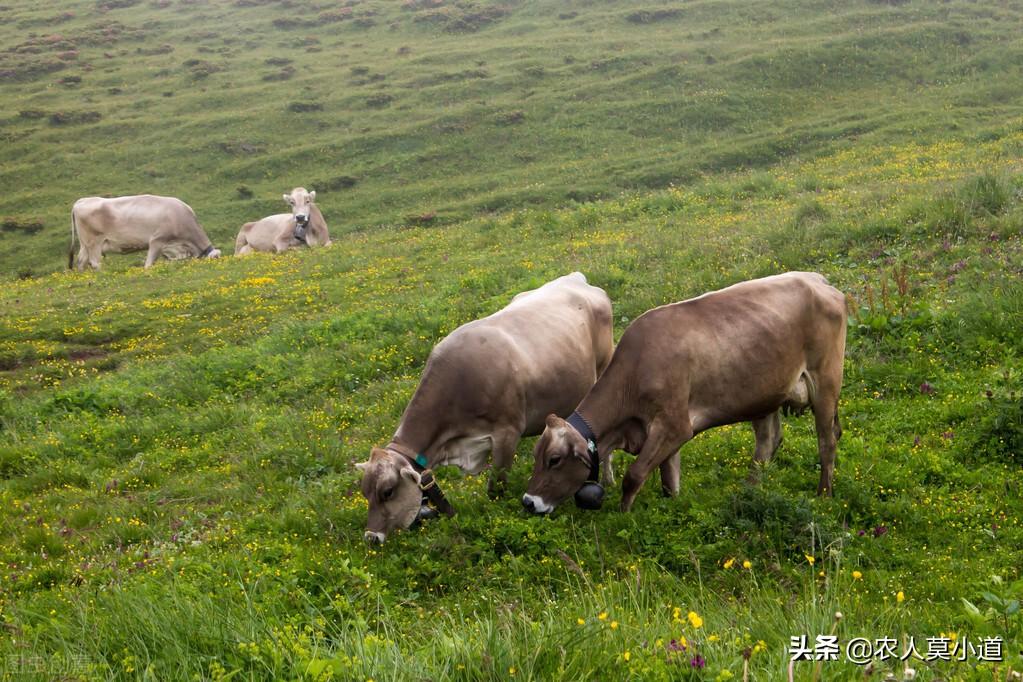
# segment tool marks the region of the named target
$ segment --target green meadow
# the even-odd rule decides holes
[[[1014,680],[1023,672],[1023,70],[1023,2],[924,0],[781,1],[449,0],[99,0],[46,3],[6,0],[0,7],[0,573],[0,680],[909,680]],[[367,513],[354,464],[390,438],[433,345],[460,324],[500,309],[517,293],[576,269],[611,295],[617,336],[643,311],[739,281],[794,269],[819,271],[848,295],[850,318],[834,498],[816,498],[816,438],[810,416],[784,418],[785,440],[757,486],[746,483],[754,436],[746,423],[703,433],[682,449],[682,493],[668,500],[650,480],[630,514],[617,513],[618,489],[596,513],[564,506],[547,518],[526,517],[519,501],[531,468],[533,438],[521,442],[505,498],[488,499],[485,479],[442,468],[437,476],[458,513],[368,548],[362,538]],[[141,266],[145,254],[107,255],[102,272],[66,272],[71,205],[79,196],[145,193],[176,195],[190,204],[225,258]],[[325,249],[229,258],[240,224],[287,208],[280,195],[299,185],[315,190],[335,243]],[[838,637],[838,660],[789,662],[791,638]],[[891,638],[894,654],[860,666],[847,660],[847,644]],[[632,456],[615,455],[619,481]]]

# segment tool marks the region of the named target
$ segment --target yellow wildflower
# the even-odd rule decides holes
[[[744,569],[748,570],[752,568],[752,562],[748,560],[744,560],[742,565]]]
[[[862,574],[859,570],[855,570],[852,572],[852,576],[854,580],[861,580],[862,578]]]
[[[726,569],[730,569],[735,563],[736,559],[734,558],[730,558],[724,562],[724,568]]]
[[[703,626],[703,620],[695,611],[690,611],[687,616],[687,618],[691,626],[698,629]]]
[[[900,590],[896,595],[896,599],[898,603],[901,603],[905,601],[905,597],[904,592]]]
[[[811,555],[806,554],[804,555],[809,565],[813,566],[815,562],[815,558]]]

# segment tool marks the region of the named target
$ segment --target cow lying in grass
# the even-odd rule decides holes
[[[488,487],[493,495],[503,486],[520,437],[540,433],[548,413],[568,415],[607,365],[613,349],[611,302],[603,290],[589,285],[579,272],[549,282],[538,289],[518,294],[507,307],[485,318],[465,324],[443,339],[431,352],[418,387],[404,413],[392,441],[382,448],[373,448],[369,461],[356,465],[364,472],[361,487],[369,505],[366,541],[383,542],[390,531],[410,527],[420,513],[424,490],[445,513],[453,513],[437,490],[430,467],[453,464],[470,473],[480,473],[492,453],[493,470]]]
[[[254,222],[247,223],[242,226],[236,239],[235,255],[242,255],[254,251],[273,252],[277,253],[293,248],[304,246],[329,246],[331,242],[327,225],[321,212],[314,202],[317,192],[298,187],[282,197],[292,208],[291,213],[275,214]]]
[[[701,431],[721,425],[751,420],[756,438],[754,462],[768,462],[781,442],[780,409],[814,410],[821,470],[817,494],[831,494],[837,440],[841,433],[837,408],[842,379],[847,317],[845,297],[819,274],[794,272],[742,283],[678,303],[659,307],[642,314],[625,330],[609,366],[567,421],[550,414],[534,452],[534,469],[522,504],[531,512],[548,513],[574,493],[581,507],[597,507],[603,494],[593,481],[600,466],[608,467],[611,452],[617,448],[638,455],[623,480],[622,511],[628,511],[650,473],[659,467],[663,491],[673,497],[679,490],[679,448]]]
[[[150,195],[138,195],[112,198],[88,197],[77,200],[72,209],[71,244],[69,251],[68,267],[76,266],[80,271],[87,265],[99,270],[103,253],[125,253],[148,249],[145,267],[150,267],[161,256],[173,259],[192,257],[218,257],[221,252],[215,248],[199,223],[191,207],[178,198]],[[76,264],[74,254],[75,238],[81,243]]]

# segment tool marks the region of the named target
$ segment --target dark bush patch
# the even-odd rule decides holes
[[[514,110],[507,112],[502,112],[494,116],[494,121],[500,125],[512,125],[520,123],[524,121],[526,117],[525,112],[521,110]]]
[[[272,22],[274,27],[280,30],[290,30],[300,28],[307,28],[315,25],[315,23],[309,20],[301,19],[291,17],[277,18]]]
[[[815,199],[811,199],[801,203],[797,208],[793,219],[795,224],[799,226],[804,226],[813,223],[819,222],[827,218],[830,214],[826,207]]]
[[[416,11],[426,9],[433,9],[441,7],[444,5],[445,0],[404,0],[402,4],[402,9]]]
[[[799,558],[806,551],[816,547],[829,545],[838,535],[838,529],[814,514],[812,509],[806,501],[753,486],[748,486],[732,496],[730,501],[720,512],[720,526],[733,529],[748,546],[756,547],[767,556],[793,556]]]
[[[437,214],[432,211],[420,214],[406,216],[406,223],[410,225],[424,226],[433,223],[437,218]]]
[[[574,11],[569,11],[571,12],[566,12],[558,14],[557,18],[560,20],[568,20],[576,18],[578,16],[578,12]]]
[[[140,0],[102,0],[97,3],[97,8],[103,11],[108,11],[114,9],[119,9],[132,7],[140,3]]]
[[[659,9],[637,10],[625,16],[629,22],[643,24],[652,23],[676,18],[682,15],[683,10],[678,8],[663,8]]]
[[[236,188],[236,194],[237,198],[242,199],[249,199],[253,198],[254,194],[252,190],[248,187],[244,185],[241,185]]]
[[[123,94],[124,90],[119,87],[111,87],[106,90],[109,95],[116,95]]]
[[[321,103],[309,102],[292,102],[287,105],[287,109],[292,112],[299,113],[305,113],[319,111],[323,111],[323,106]]]
[[[289,80],[294,74],[296,70],[293,66],[288,66],[275,73],[267,74],[262,77],[262,80],[268,82],[273,82]]]
[[[169,44],[163,44],[158,46],[149,48],[137,48],[135,53],[142,55],[154,55],[169,54],[175,50],[174,46]]]
[[[323,182],[314,183],[314,188],[330,191],[336,191],[353,187],[358,183],[358,179],[354,177],[346,175],[340,175]]]
[[[81,84],[82,80],[81,76],[75,75],[71,75],[61,78],[59,81],[60,84],[69,87]]]
[[[345,7],[337,9],[322,12],[318,17],[318,23],[327,24],[340,22],[351,18],[353,13],[351,7]]]
[[[932,204],[921,208],[922,216],[909,216],[910,220],[922,221],[926,227],[956,237],[963,237],[972,227],[976,218],[999,215],[1012,201],[1012,191],[1003,179],[989,173],[985,173],[968,180],[953,190],[947,191]]]
[[[42,230],[44,225],[41,221],[35,220],[21,220],[11,217],[6,217],[0,223],[0,228],[5,232],[22,232],[28,234],[34,234]]]
[[[216,148],[222,152],[233,155],[244,154],[255,154],[263,151],[263,147],[257,144],[241,141],[237,141],[229,142],[228,141],[216,143]]]
[[[56,112],[50,115],[49,120],[50,125],[74,125],[92,123],[99,121],[103,116],[98,111],[82,111],[80,112]]]
[[[415,17],[416,22],[437,24],[445,31],[455,33],[465,33],[478,31],[493,23],[498,21],[510,13],[509,9],[500,6],[490,7],[482,7],[475,3],[466,2],[457,7],[443,7],[422,12]]]
[[[45,111],[39,110],[30,109],[28,110],[21,110],[19,113],[19,117],[21,118],[30,120],[43,118],[47,115]]]
[[[1003,384],[994,389],[988,389],[983,403],[977,408],[975,436],[971,439],[969,456],[984,460],[993,457],[1023,465],[1023,382],[1005,380]]]
[[[194,80],[199,80],[207,78],[212,74],[223,70],[223,67],[204,60],[194,59],[195,58],[184,61],[183,66],[187,68],[189,73],[189,77]]]
[[[293,60],[289,58],[279,57],[272,57],[265,60],[264,63],[271,66],[287,66],[293,63]]]
[[[56,59],[37,59],[35,60],[26,60],[19,62],[16,66],[9,68],[0,68],[0,82],[9,81],[24,81],[31,80],[45,74],[50,73],[66,68],[66,63]]]
[[[374,108],[382,108],[387,106],[395,100],[394,96],[386,93],[381,93],[367,98],[366,102],[367,106]]]

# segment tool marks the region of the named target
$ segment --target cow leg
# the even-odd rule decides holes
[[[491,437],[492,443],[492,467],[488,483],[488,495],[492,498],[497,498],[503,496],[506,489],[508,472],[512,464],[521,432],[517,430],[506,430],[494,433]]]
[[[833,495],[832,487],[837,441],[841,432],[837,412],[837,406],[841,383],[841,365],[838,365],[837,377],[828,377],[822,373],[818,381],[818,389],[813,404],[821,471],[817,495]]]
[[[99,270],[101,266],[102,252],[102,247],[98,247],[88,250],[83,247],[79,252],[77,264],[78,270],[84,270],[87,264],[95,270]]]
[[[772,459],[782,441],[782,427],[780,417],[780,409],[765,417],[753,420],[752,425],[756,441],[755,449],[750,469],[749,480],[752,484],[759,483],[761,467]]]
[[[147,256],[144,267],[147,268],[151,267],[160,256],[164,247],[164,243],[160,240],[154,238],[150,240]]]
[[[654,468],[660,466],[673,456],[677,457],[679,448],[693,436],[691,429],[686,434],[679,434],[676,430],[664,426],[658,422],[654,422],[649,427],[646,439],[637,458],[629,467],[623,481],[623,495],[620,508],[624,513],[630,510],[639,491]],[[675,478],[677,488],[677,472]],[[671,470],[669,465],[669,476]]]
[[[611,488],[615,483],[615,479],[612,464],[612,450],[609,448],[598,448],[598,458],[600,465],[600,485],[607,489]]]
[[[680,468],[680,453],[676,451],[662,462],[659,467],[661,482],[662,493],[667,497],[677,497],[679,490]]]

